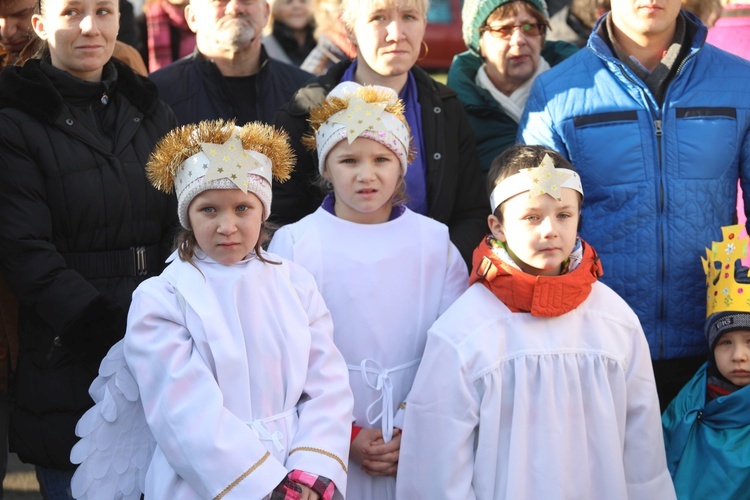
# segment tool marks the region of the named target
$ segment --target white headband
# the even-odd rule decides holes
[[[398,96],[392,89],[378,86],[368,86],[388,95],[388,100],[374,103],[368,103],[358,96],[358,91],[364,87],[354,82],[342,82],[329,93],[327,98],[336,97],[349,100],[347,108],[333,115],[320,125],[316,133],[316,144],[319,161],[319,169],[322,175],[327,155],[336,144],[345,139],[351,144],[356,138],[361,137],[377,141],[392,150],[399,159],[404,173],[406,173],[410,137],[408,127],[398,118],[385,110],[386,105],[398,102]]]
[[[545,154],[539,167],[523,169],[519,172],[503,180],[495,186],[490,196],[490,201],[493,214],[498,206],[512,197],[529,190],[529,198],[547,194],[561,202],[561,188],[570,188],[575,190],[583,196],[583,191],[580,178],[577,172],[569,169],[555,168],[552,158]]]
[[[211,189],[239,189],[245,193],[249,191],[257,195],[264,206],[264,217],[267,218],[270,212],[271,196],[272,162],[267,156],[250,149],[244,149],[241,140],[237,135],[233,135],[224,144],[200,143],[202,150],[186,159],[178,169],[174,179],[175,189],[178,201],[178,215],[182,226],[189,229],[188,207],[193,198],[202,192]]]

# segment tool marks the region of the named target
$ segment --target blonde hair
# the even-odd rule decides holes
[[[341,18],[347,30],[352,31],[358,17],[364,14],[368,14],[378,9],[392,7],[408,8],[415,7],[421,14],[426,15],[429,8],[429,0],[341,0]]]

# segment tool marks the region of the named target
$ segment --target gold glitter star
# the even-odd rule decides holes
[[[386,104],[385,102],[369,103],[365,102],[361,97],[353,96],[347,109],[336,114],[330,118],[330,122],[339,123],[347,127],[347,139],[350,144],[366,130],[376,130],[387,131],[380,117],[384,111]]]
[[[236,186],[244,192],[247,192],[247,186],[246,179],[249,172],[261,167],[258,161],[250,155],[243,148],[241,140],[235,135],[222,144],[204,143],[200,143],[201,148],[210,161],[210,165],[206,172],[205,180],[208,181],[225,178],[229,178]],[[232,171],[240,173],[228,175],[224,173],[230,167],[237,167]]]
[[[529,193],[529,197],[531,198],[545,194],[548,194],[558,201],[561,201],[561,185],[572,176],[572,174],[555,168],[553,160],[550,156],[545,154],[538,168],[523,169],[523,172],[528,176],[532,183],[532,188]]]

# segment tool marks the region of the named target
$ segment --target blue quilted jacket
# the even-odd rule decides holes
[[[693,16],[683,10],[692,47],[669,85],[661,107],[644,83],[614,55],[602,36],[604,17],[598,21],[585,49],[536,78],[519,129],[519,140],[528,144],[541,144],[557,150],[567,157],[581,174],[585,194],[581,235],[597,249],[605,271],[602,280],[619,293],[638,314],[649,343],[653,360],[679,358],[706,353],[704,331],[706,286],[700,258],[712,241],[721,239],[721,226],[733,223],[738,177],[742,183],[746,208],[750,201],[750,63],[704,43],[707,29]]]

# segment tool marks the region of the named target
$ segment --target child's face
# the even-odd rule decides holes
[[[238,189],[211,189],[198,194],[192,201],[188,210],[189,221],[199,247],[209,256],[218,262],[227,265],[235,264],[246,257],[254,248],[259,238],[263,219],[263,206],[259,198],[251,192],[245,193]]]
[[[401,178],[401,165],[397,156],[388,148],[374,140],[358,137],[350,144],[344,139],[331,149],[326,159],[324,177],[332,183],[336,199],[335,212],[338,217],[357,223],[369,224],[386,222],[390,216],[392,208],[391,201],[396,188]]]
[[[493,215],[489,215],[488,222],[493,235],[501,241],[506,242],[511,257],[524,272],[534,275],[559,275],[562,263],[568,258],[575,245],[580,208],[579,194],[574,190],[569,188],[562,188],[561,203],[548,194],[529,198],[529,192],[521,193],[507,200],[502,206],[503,222]]]
[[[737,386],[743,387],[750,384],[750,330],[738,330],[723,334],[718,340],[714,349],[714,355],[717,367],[720,373],[733,384]]]

